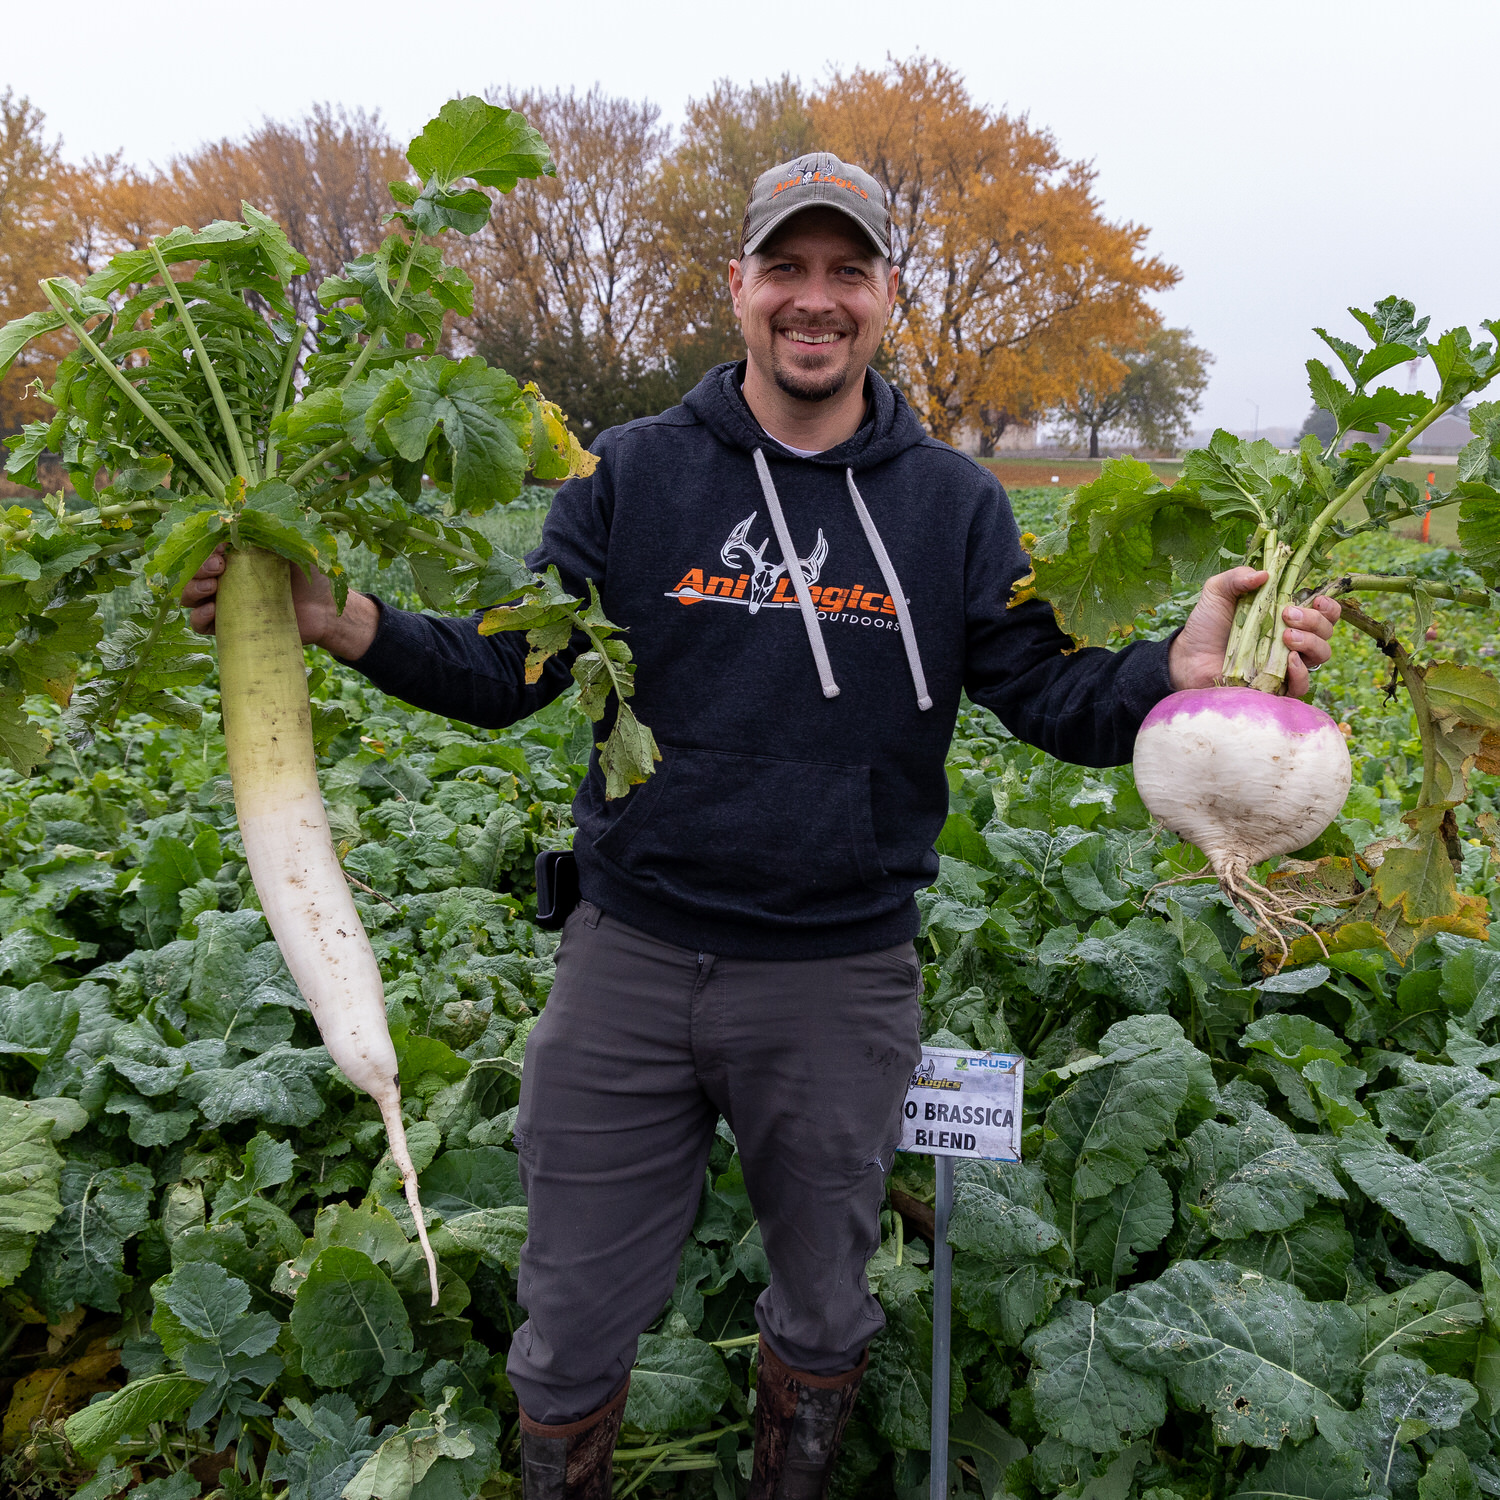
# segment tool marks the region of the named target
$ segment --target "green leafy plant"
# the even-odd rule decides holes
[[[53,495],[39,513],[12,506],[0,523],[4,623],[0,750],[25,771],[47,747],[20,707],[24,693],[44,690],[66,705],[79,661],[101,638],[96,598],[139,577],[153,582],[156,594],[108,642],[105,667],[69,720],[77,736],[130,712],[179,713],[171,690],[203,679],[209,659],[190,651],[169,596],[217,545],[262,550],[329,574],[342,601],[348,582],[339,551],[360,544],[383,563],[405,561],[424,605],[447,610],[488,606],[519,596],[518,611],[543,611],[554,636],[566,625],[589,639],[576,673],[587,685],[604,676],[617,711],[605,749],[617,790],[650,774],[655,745],[630,712],[630,654],[596,604],[588,608],[496,547],[470,521],[518,496],[526,473],[552,481],[593,469],[553,403],[475,357],[453,361],[437,353],[446,315],[470,310],[473,286],[435,243],[446,233],[472,234],[489,222],[489,193],[553,171],[546,145],[519,114],[470,98],[449,102],[410,145],[407,158],[420,183],[392,182],[394,228],[377,251],[361,256],[317,289],[323,313],[313,333],[294,321],[287,285],[308,266],[274,222],[246,203],[242,219],[175,231],[116,258],[80,286],[64,277],[42,283],[51,307],[0,328],[0,374],[32,339],[66,329],[78,343],[43,398],[57,414],[10,439],[9,477],[36,486],[43,454],[59,456],[81,501],[74,506]],[[586,699],[596,722],[605,712],[597,691]]]
[[[307,330],[293,320],[288,283],[309,268],[274,221],[245,203],[242,220],[174,231],[113,259],[81,286],[64,277],[41,282],[50,307],[0,329],[0,374],[32,338],[65,330],[77,343],[44,396],[58,414],[15,438],[9,470],[28,484],[44,451],[60,455],[86,508],[75,512],[55,496],[43,525],[21,511],[9,541],[16,628],[6,656],[14,689],[0,743],[27,770],[42,748],[17,699],[38,682],[67,706],[80,739],[131,710],[173,719],[193,712],[175,690],[202,678],[208,658],[189,649],[171,597],[217,547],[226,548],[215,613],[223,720],[240,829],[264,911],[337,1067],[378,1100],[427,1259],[433,1303],[441,1296],[401,1114],[396,1052],[387,1033],[379,971],[334,853],[314,764],[315,739],[289,567],[328,574],[341,609],[348,595],[339,542],[357,539],[382,558],[404,558],[426,603],[486,605],[521,594],[510,625],[530,627],[535,666],[581,631],[593,647],[576,661],[582,707],[597,722],[612,698],[616,720],[601,750],[611,796],[649,775],[656,745],[630,712],[630,655],[593,597],[587,608],[458,522],[516,497],[527,469],[542,479],[589,473],[592,465],[551,404],[477,357],[453,361],[437,353],[446,314],[469,310],[472,286],[431,241],[451,230],[470,235],[489,221],[489,193],[553,171],[545,144],[518,113],[471,98],[449,102],[412,143],[406,157],[421,184],[392,183],[394,231],[318,289],[321,316],[309,358],[301,362]],[[98,639],[96,595],[134,576],[151,582],[153,597],[108,643],[104,673],[71,702],[78,647]],[[422,514],[424,485],[443,495],[446,515]]]
[[[1482,391],[1500,370],[1496,348],[1458,327],[1433,340],[1411,303],[1390,296],[1369,311],[1349,310],[1370,342],[1362,345],[1320,329],[1345,378],[1316,358],[1306,364],[1314,400],[1336,420],[1327,446],[1308,434],[1293,453],[1217,431],[1208,447],[1187,453],[1177,482],[1165,485],[1135,459],[1107,461],[1098,480],[1077,490],[1061,523],[1030,539],[1033,571],[1017,588],[1016,600],[1048,599],[1061,626],[1081,643],[1094,644],[1135,628],[1137,616],[1224,567],[1244,563],[1267,571],[1267,583],[1240,599],[1219,682],[1284,694],[1288,652],[1282,638],[1284,608],[1321,592],[1342,599],[1346,621],[1375,640],[1391,662],[1390,691],[1407,690],[1423,744],[1424,775],[1416,803],[1408,812],[1409,839],[1352,867],[1349,847],[1318,871],[1285,872],[1271,888],[1250,880],[1247,899],[1284,952],[1293,927],[1305,928],[1292,957],[1326,952],[1329,936],[1374,925],[1405,951],[1432,931],[1478,932],[1481,911],[1457,890],[1454,865],[1459,859],[1453,810],[1465,800],[1467,777],[1476,765],[1493,769],[1500,740],[1500,682],[1477,665],[1438,661],[1420,666],[1395,629],[1352,601],[1353,595],[1403,596],[1413,604],[1418,635],[1427,636],[1437,608],[1493,606],[1500,568],[1500,405],[1483,401],[1467,408],[1474,437],[1460,456],[1451,487],[1422,490],[1393,468],[1431,423]],[[1473,580],[1468,587],[1410,574],[1339,570],[1338,555],[1350,542],[1445,506],[1459,507],[1458,533]],[[1396,364],[1428,359],[1436,376],[1436,394],[1406,393],[1373,384]],[[1309,932],[1296,913],[1310,913],[1321,932]]]

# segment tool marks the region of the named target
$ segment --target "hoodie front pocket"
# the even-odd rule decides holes
[[[713,908],[721,914],[825,921],[842,896],[885,876],[873,836],[869,766],[832,764],[662,745],[663,765],[644,789],[656,793],[625,812],[597,841],[594,849],[656,898],[689,909]]]

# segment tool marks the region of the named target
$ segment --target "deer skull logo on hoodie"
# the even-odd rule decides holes
[[[754,615],[770,597],[778,579],[788,572],[785,560],[773,564],[765,560],[764,554],[770,541],[769,535],[756,549],[749,543],[749,532],[759,512],[753,512],[734,528],[725,542],[720,555],[726,567],[735,568],[748,564],[752,568],[749,587],[749,612]],[[804,583],[810,585],[817,582],[828,553],[828,543],[820,528],[811,556],[796,561]],[[737,561],[736,554],[741,554],[741,560]]]

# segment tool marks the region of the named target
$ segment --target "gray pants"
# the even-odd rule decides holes
[[[615,921],[585,902],[567,920],[550,998],[528,1041],[515,1139],[529,1205],[529,1234],[521,1255],[518,1296],[530,1316],[512,1340],[507,1372],[526,1413],[541,1424],[566,1424],[594,1411],[615,1392],[634,1362],[638,1335],[660,1314],[673,1290],[682,1246],[694,1222],[718,1115],[734,1130],[751,1204],[757,1216],[772,1278],[755,1306],[760,1330],[775,1353],[792,1368],[827,1376],[850,1369],[884,1321],[863,1271],[879,1242],[879,1215],[909,1075],[919,1059],[920,977],[912,945],[847,957],[796,961],[730,959],[674,947]]]

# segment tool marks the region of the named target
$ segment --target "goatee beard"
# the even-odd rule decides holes
[[[773,362],[773,377],[778,388],[784,393],[796,399],[812,402],[820,402],[838,395],[846,385],[848,372],[846,368],[821,377],[817,384],[807,380],[801,380],[791,372],[782,367],[779,362]]]

